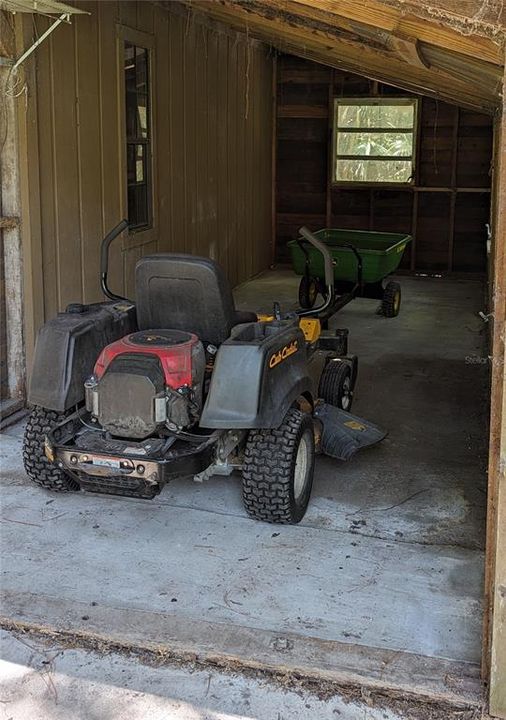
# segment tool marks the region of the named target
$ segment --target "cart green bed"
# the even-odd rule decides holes
[[[333,308],[334,313],[357,296],[381,299],[380,312],[387,317],[394,317],[399,313],[401,298],[400,284],[386,279],[397,270],[407,245],[411,240],[411,236],[406,234],[323,228],[311,234],[327,247],[331,256],[336,298]],[[308,231],[302,227],[300,237],[287,243],[291,253],[293,269],[301,278],[299,289],[299,300],[302,307],[309,309],[313,307],[319,293],[325,298],[326,292],[324,258],[321,252],[306,240]]]

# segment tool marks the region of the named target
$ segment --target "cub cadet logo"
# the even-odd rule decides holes
[[[277,352],[272,355],[269,361],[269,366],[271,369],[286,359],[293,354],[297,352],[298,348],[298,341],[294,340],[293,342],[285,346]]]

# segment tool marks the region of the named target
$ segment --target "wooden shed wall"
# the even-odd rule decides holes
[[[410,270],[425,271],[486,272],[486,234],[485,223],[489,222],[493,121],[490,117],[426,97],[420,98],[418,161],[414,186],[354,187],[338,187],[330,183],[332,102],[335,96],[411,95],[391,86],[376,83],[360,76],[338,71],[294,56],[285,55],[278,58],[277,71],[276,254],[279,262],[287,261],[286,242],[296,236],[299,227],[305,223],[311,230],[325,226],[411,233],[414,241],[403,258],[403,268]]]
[[[156,251],[180,251],[214,257],[224,265],[233,285],[245,280],[268,266],[271,237],[272,58],[267,47],[251,39],[196,22],[185,11],[166,9],[148,2],[103,2],[76,3],[91,14],[74,17],[71,25],[62,25],[38,49],[27,67],[28,107],[19,107],[26,130],[27,174],[25,182],[30,223],[28,281],[33,283],[32,304],[33,330],[72,301],[96,301],[102,298],[99,285],[99,244],[102,236],[127,213],[124,170],[123,111],[120,92],[122,77],[118,52],[122,25],[146,34],[152,42],[153,167],[154,175],[154,230],[134,234],[113,246],[110,285],[119,293],[134,296],[134,264],[144,254]],[[19,33],[18,44],[26,46],[51,22],[46,18],[27,16]],[[34,339],[27,336],[28,347]]]

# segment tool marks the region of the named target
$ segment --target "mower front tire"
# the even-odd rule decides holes
[[[44,441],[46,433],[64,419],[65,415],[36,405],[32,410],[25,429],[23,447],[23,460],[26,473],[33,482],[47,489],[62,492],[79,490],[79,484],[58,467],[48,461],[44,449]]]
[[[319,397],[329,404],[342,410],[350,411],[353,400],[353,391],[355,379],[352,368],[348,362],[331,360],[326,366],[321,377],[319,387]]]
[[[253,518],[271,523],[286,524],[295,524],[301,521],[305,513],[309,502],[313,480],[315,452],[314,427],[311,415],[292,408],[288,412],[280,426],[276,429],[256,430],[250,431],[246,446],[242,474],[242,486],[243,502],[248,515]]]

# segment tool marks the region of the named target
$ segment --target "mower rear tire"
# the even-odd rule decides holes
[[[244,507],[250,517],[266,522],[282,524],[295,524],[301,521],[306,511],[309,501],[313,482],[315,451],[314,429],[312,415],[291,407],[279,428],[250,431],[246,446],[242,474],[242,490]]]
[[[76,491],[80,489],[79,484],[54,464],[50,463],[45,454],[44,443],[46,433],[65,418],[65,414],[61,414],[36,405],[32,410],[25,429],[23,447],[23,460],[26,473],[33,482],[47,489],[60,492],[71,491]]]
[[[311,309],[315,304],[318,293],[318,285],[316,280],[303,275],[300,281],[298,295],[300,306],[305,309]]]
[[[331,360],[326,366],[321,377],[319,387],[319,397],[329,404],[333,406],[346,411],[350,411],[353,402],[354,374],[356,375],[348,362],[336,360]]]
[[[399,283],[391,281],[386,284],[381,305],[381,314],[388,318],[396,317],[399,314],[401,302],[401,287]]]

